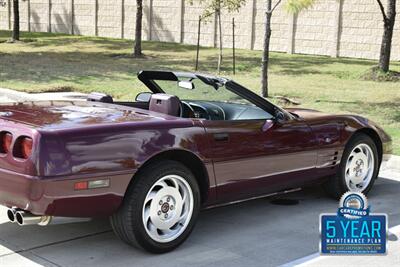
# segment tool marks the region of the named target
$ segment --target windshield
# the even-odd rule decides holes
[[[190,89],[184,88],[179,86],[179,81],[161,80],[153,80],[164,92],[168,94],[177,96],[180,100],[205,101],[214,101],[232,103],[242,104],[255,106],[247,100],[237,95],[229,90],[225,86],[221,86],[216,89],[213,86],[209,85],[198,79],[181,79],[181,81],[190,81],[194,86]]]

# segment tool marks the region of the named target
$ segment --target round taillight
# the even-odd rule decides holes
[[[25,136],[21,142],[21,153],[23,158],[26,159],[30,157],[32,153],[32,148],[33,142],[31,138],[26,137]]]
[[[13,142],[13,137],[11,133],[7,132],[3,132],[2,134],[1,132],[0,140],[1,144],[0,148],[0,152],[5,154],[9,152],[11,150],[12,140]]]
[[[14,147],[13,154],[15,158],[26,159],[27,159],[31,156],[32,152],[33,142],[31,138],[24,136],[20,136],[16,141]]]

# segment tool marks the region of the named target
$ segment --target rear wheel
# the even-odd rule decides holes
[[[147,167],[134,177],[135,181],[128,190],[124,199],[124,203],[117,213],[111,217],[111,223],[116,235],[129,244],[143,248],[148,251],[155,253],[161,253],[169,251],[177,247],[188,237],[194,226],[200,207],[200,194],[198,185],[192,173],[183,165],[177,162],[171,161],[164,161]]]
[[[348,191],[362,192],[362,193],[367,194],[371,189],[377,177],[379,169],[379,156],[377,148],[373,140],[368,136],[364,134],[357,134],[348,143],[343,154],[338,173],[336,176],[330,178],[324,186],[325,190],[332,196],[335,198],[340,198],[342,194]]]

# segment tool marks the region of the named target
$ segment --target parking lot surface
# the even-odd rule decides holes
[[[31,226],[22,227],[7,221],[4,208],[0,208],[0,266],[143,266],[274,266],[287,264],[317,252],[319,242],[318,221],[320,213],[335,212],[339,203],[328,197],[317,187],[279,197],[300,201],[295,205],[277,205],[271,203],[272,198],[265,198],[219,208],[203,211],[194,232],[184,244],[173,252],[161,255],[152,255],[128,246],[117,239],[112,232],[107,220],[96,220],[91,222],[48,226],[49,227]],[[389,217],[389,227],[400,225],[399,197],[400,185],[398,181],[381,178],[377,181],[373,190],[369,195],[369,202],[372,207],[372,212],[387,213]],[[390,260],[392,258],[374,257],[376,267],[380,260]],[[359,256],[351,259],[361,260]],[[314,264],[316,259],[312,257]]]

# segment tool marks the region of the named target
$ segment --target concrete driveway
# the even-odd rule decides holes
[[[279,265],[342,266],[366,266],[392,266],[400,264],[400,227],[393,228],[389,243],[389,255],[381,257],[321,257],[317,254],[319,242],[319,226],[318,221],[320,213],[335,212],[339,203],[329,198],[318,188],[310,188],[278,198],[297,200],[299,204],[288,206],[272,204],[270,198],[265,198],[215,209],[203,211],[194,232],[182,246],[173,252],[162,255],[152,255],[130,247],[117,239],[112,232],[107,219],[88,222],[44,227],[36,226],[21,227],[7,221],[6,208],[0,207],[0,266],[153,266],[222,266],[275,266]],[[369,197],[369,202],[372,206],[372,212],[387,213],[389,217],[389,227],[400,226],[400,168],[400,156],[392,162],[391,168],[381,173]],[[13,100],[17,97],[23,98],[25,95],[16,96],[0,89],[0,100]]]
[[[178,250],[162,255],[152,255],[130,247],[119,241],[112,232],[107,220],[99,220],[91,222],[43,227],[37,226],[20,227],[7,221],[4,208],[0,209],[0,266],[148,266],[273,266],[308,262],[303,257],[310,255],[314,265],[319,242],[318,222],[319,214],[326,212],[335,212],[338,203],[325,196],[319,188],[311,188],[282,197],[300,201],[297,205],[287,206],[271,204],[271,198],[266,198],[215,209],[203,211],[196,227],[190,238]],[[387,213],[389,217],[389,227],[400,225],[400,200],[399,195],[400,185],[398,181],[380,178],[369,196],[369,202],[372,206],[373,212]],[[399,251],[389,251],[389,256],[375,257],[368,262],[377,267],[383,259],[388,264],[394,264],[398,259]],[[347,257],[346,263],[350,265],[351,259],[359,261],[361,257]],[[333,257],[328,257],[328,265],[332,264]]]

